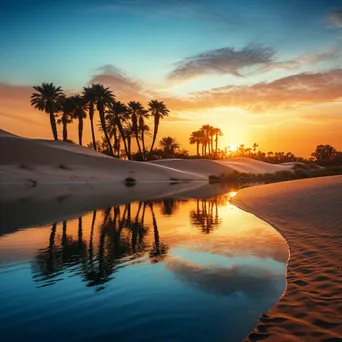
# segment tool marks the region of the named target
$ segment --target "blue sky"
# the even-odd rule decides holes
[[[304,53],[316,53],[342,43],[339,31],[330,27],[327,20],[329,13],[339,8],[340,1],[243,1],[237,1],[171,0],[162,2],[155,0],[116,0],[110,1],[61,1],[54,3],[43,1],[24,1],[8,2],[2,9],[0,16],[2,51],[0,58],[0,74],[3,81],[22,84],[31,84],[51,79],[69,89],[75,89],[88,82],[99,67],[110,64],[120,68],[137,78],[149,83],[162,84],[165,76],[172,69],[173,64],[185,58],[205,51],[228,47],[239,49],[251,44],[255,44],[272,47],[275,51],[275,58],[280,60],[294,58]]]

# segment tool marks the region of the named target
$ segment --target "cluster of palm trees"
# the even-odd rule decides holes
[[[74,119],[78,119],[78,130],[79,144],[82,145],[83,131],[83,121],[88,115],[90,122],[92,138],[92,143],[89,145],[96,150],[101,146],[113,157],[121,157],[121,142],[124,146],[124,154],[128,159],[132,159],[132,140],[135,140],[138,150],[138,155],[140,160],[146,160],[153,150],[157,137],[160,120],[169,115],[169,110],[162,101],[152,100],[148,103],[148,109],[145,109],[140,102],[131,101],[126,104],[116,100],[115,96],[111,90],[101,84],[93,84],[88,87],[84,87],[82,94],[68,97],[65,95],[61,87],[57,87],[52,83],[42,83],[42,85],[33,87],[35,91],[31,97],[31,105],[37,109],[45,112],[49,114],[51,127],[54,139],[58,141],[57,123],[63,125],[63,141],[68,141],[68,126]],[[98,113],[100,121],[100,128],[104,135],[101,143],[95,139],[94,118],[96,109]],[[146,145],[145,136],[151,135],[149,126],[145,122],[150,117],[154,117],[154,128],[152,136],[152,142],[148,152]]]
[[[199,130],[192,132],[188,142],[191,144],[196,144],[196,152],[199,157],[200,153],[200,147],[202,144],[201,151],[201,155],[204,156],[217,156],[219,152],[218,147],[218,137],[223,135],[221,129],[214,127],[210,125],[203,125]],[[215,140],[215,148],[214,145],[214,138]]]

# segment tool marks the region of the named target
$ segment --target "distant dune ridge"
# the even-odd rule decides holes
[[[323,341],[327,342],[342,341],[342,176],[332,176],[264,185],[241,190],[233,200],[233,204],[258,216],[274,226],[283,236],[287,240],[290,250],[290,256],[287,272],[287,288],[285,294],[274,308],[260,318],[258,325],[245,341],[287,341],[310,342]]]
[[[217,176],[234,172],[270,173],[278,171],[291,169],[294,165],[275,165],[246,158],[239,158],[221,161],[207,160],[194,160],[168,159],[149,162],[140,162],[119,160],[107,156],[86,147],[60,141],[54,141],[24,138],[17,136],[0,129],[0,184],[18,184],[33,185],[60,182],[69,182],[76,183],[89,182],[93,183],[100,182],[123,182],[128,177],[132,178],[137,182],[149,182],[202,181],[207,182],[209,176]]]

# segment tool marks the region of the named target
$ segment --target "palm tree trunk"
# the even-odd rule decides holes
[[[113,130],[113,135],[114,139],[113,146],[114,152],[117,153],[117,157],[119,157],[119,153],[117,152],[119,152],[117,148],[118,143],[117,138],[118,140],[117,136],[116,125],[114,125]]]
[[[120,119],[116,114],[116,123],[118,127],[119,131],[120,134],[123,141],[126,154],[127,157],[130,161],[131,157],[130,154],[130,150],[129,150],[126,142],[125,135]],[[127,139],[128,141],[128,138]]]
[[[106,140],[108,145],[109,151],[112,157],[114,157],[114,155],[113,150],[111,146],[111,142],[107,132],[105,119],[104,114],[104,109],[100,107],[99,112],[101,124],[105,137]]]
[[[199,142],[196,143],[197,147],[196,145],[197,151],[197,157],[199,154]]]
[[[89,107],[89,116],[90,120],[91,128],[92,135],[93,147],[95,151],[97,150],[95,137],[94,128],[93,118],[94,116],[94,105],[92,102]]]
[[[142,152],[140,144],[139,139],[138,131],[136,129],[135,131],[135,136],[138,148],[138,152],[140,155],[141,156],[142,156]]]
[[[159,125],[159,117],[157,113],[154,117],[154,130],[152,142],[150,150],[150,155],[152,151],[155,143],[158,131]]]
[[[144,132],[144,128],[142,128],[141,137],[142,135],[142,160],[145,160],[145,147]]]
[[[218,153],[218,134],[216,134],[216,139],[215,143],[216,147],[215,145],[216,156]]]
[[[57,131],[56,122],[53,110],[52,109],[51,107],[50,112],[50,122],[53,134],[54,140],[58,140],[58,135]]]
[[[127,147],[129,158],[130,161],[131,159],[131,137],[129,137],[131,136],[127,137]]]
[[[138,127],[137,116],[134,112],[132,115],[132,126],[134,133],[138,149],[138,153],[140,154],[141,157],[141,148],[139,140]]]
[[[80,117],[78,119],[79,123],[78,121],[78,129],[79,145],[83,146],[82,145],[82,141],[83,131],[83,119],[84,118]]]
[[[67,141],[67,119],[65,114],[63,114],[62,122],[63,128],[63,141]]]

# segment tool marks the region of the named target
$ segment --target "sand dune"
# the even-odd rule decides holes
[[[236,158],[218,161],[216,162],[222,165],[231,168],[239,172],[252,173],[259,174],[270,173],[274,173],[278,171],[289,170],[293,168],[296,163],[273,164],[265,162],[244,157],[239,157],[241,158]]]
[[[136,162],[132,161],[124,161],[104,156],[100,153],[91,150],[87,148],[59,141],[55,142],[17,137],[2,132],[0,136],[0,148],[1,152],[0,161],[0,184],[25,184],[29,186],[33,184],[45,184],[57,182],[71,182],[75,183],[80,182],[123,182],[128,177],[134,178],[138,182],[156,182],[161,181],[168,182],[177,180],[180,181],[207,181],[208,179],[200,174],[177,170],[162,166]]]
[[[232,202],[245,210],[252,212],[277,228],[287,241],[289,245],[291,255],[288,263],[287,276],[287,288],[284,295],[275,307],[261,317],[258,324],[245,341],[330,341],[342,341],[342,209],[342,176],[336,176],[316,179],[301,180],[260,186],[241,190]]]
[[[119,160],[109,157],[85,147],[65,142],[23,138],[4,131],[0,129],[0,147],[1,151],[0,162],[0,184],[20,184],[30,186],[60,182],[82,183],[89,182],[93,183],[104,182],[123,182],[128,177],[133,178],[138,182],[203,181],[208,182],[208,176],[226,174],[236,171],[242,172],[265,173],[292,168],[292,165],[275,165],[246,158],[239,158],[221,161],[205,160],[191,160],[169,159],[143,163],[139,162]]]
[[[150,162],[151,163],[165,166],[188,172],[197,173],[205,176],[227,174],[231,173],[235,171],[249,173],[261,174],[268,173],[272,173],[285,170],[291,170],[296,163],[272,164],[244,157],[237,158],[233,158],[224,160],[212,160],[200,159],[196,160],[168,159],[158,160]]]

